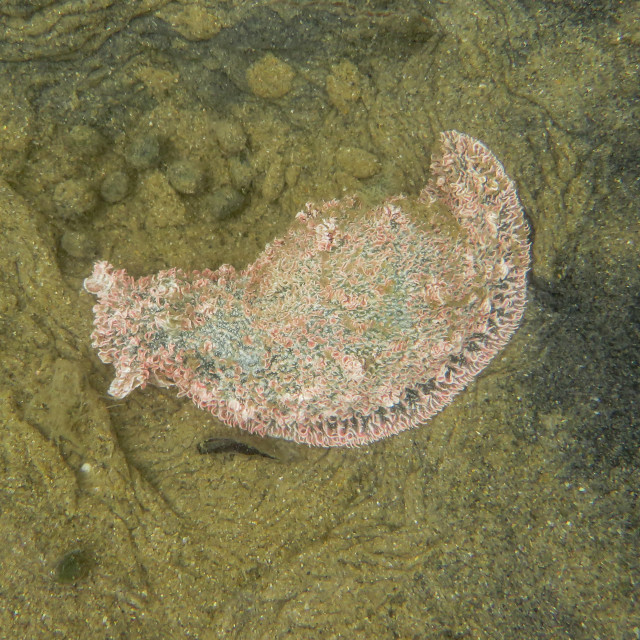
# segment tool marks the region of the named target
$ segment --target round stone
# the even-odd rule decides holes
[[[113,203],[119,202],[125,198],[129,189],[129,179],[126,173],[119,171],[113,171],[106,175],[101,185],[100,192],[101,196],[106,202]]]
[[[337,153],[336,158],[339,165],[348,173],[354,177],[360,179],[365,179],[371,177],[380,171],[380,164],[376,156],[369,152],[360,148],[354,147],[342,147]]]
[[[93,128],[87,125],[76,125],[69,131],[67,140],[70,148],[75,152],[84,157],[95,155],[101,151],[104,145],[104,141],[100,133]]]
[[[77,259],[88,259],[93,257],[96,252],[96,247],[93,241],[83,233],[69,230],[62,235],[60,242],[61,249],[68,255]]]
[[[230,217],[240,210],[244,204],[246,198],[241,193],[229,186],[224,186],[210,194],[206,197],[205,204],[207,214],[212,218],[222,220]]]
[[[251,90],[256,96],[268,99],[276,99],[284,96],[290,91],[295,74],[290,65],[269,53],[251,66],[247,72],[247,81]]]
[[[70,219],[77,218],[87,213],[94,208],[97,202],[97,198],[90,181],[86,179],[68,179],[58,184],[55,189],[53,195],[53,201],[55,205],[57,214],[64,219]]]
[[[246,146],[246,136],[240,124],[232,120],[224,120],[217,123],[214,128],[219,145],[223,153],[228,156],[236,155],[242,152]]]
[[[83,549],[76,549],[67,553],[56,563],[55,570],[55,578],[58,583],[65,584],[72,584],[77,582],[84,578],[89,574],[92,564],[92,558],[90,553]]]
[[[171,185],[177,192],[187,195],[192,195],[200,191],[204,182],[204,174],[198,163],[190,160],[179,160],[170,164],[167,168],[167,177]]]
[[[351,106],[360,96],[361,91],[360,84],[360,75],[356,66],[352,63],[348,61],[344,61],[337,65],[332,67],[332,73],[327,77],[326,84],[326,89],[330,100],[335,107],[344,114],[348,113]]]

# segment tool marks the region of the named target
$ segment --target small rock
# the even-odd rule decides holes
[[[106,202],[113,203],[119,202],[125,198],[129,189],[129,179],[126,173],[119,171],[113,171],[106,175],[101,185],[100,192],[101,196]]]
[[[177,192],[187,195],[191,195],[199,192],[204,184],[204,173],[202,169],[196,162],[189,160],[179,160],[170,164],[167,168],[167,176],[170,184]]]
[[[132,141],[127,149],[126,158],[129,164],[136,169],[143,170],[154,166],[159,162],[160,156],[160,143],[158,137],[154,134],[148,134],[139,136]]]
[[[148,230],[154,230],[180,226],[184,224],[187,216],[187,212],[184,202],[170,183],[166,174],[157,169],[145,173],[138,185],[135,199],[136,209],[134,216],[144,221],[144,228]]]
[[[56,211],[61,218],[66,219],[77,218],[87,213],[94,208],[97,202],[97,198],[90,181],[86,179],[69,179],[58,184],[55,188],[53,195],[53,201],[56,207]]]
[[[348,173],[354,177],[360,179],[365,179],[371,177],[380,171],[380,164],[375,155],[363,149],[355,147],[343,147],[337,151],[336,157],[338,164]]]
[[[223,153],[228,156],[237,155],[245,149],[247,140],[244,132],[240,124],[231,120],[224,120],[219,122],[213,127],[220,147]]]
[[[88,125],[75,125],[69,132],[67,138],[68,146],[79,155],[85,157],[94,156],[100,153],[104,145],[104,141],[100,133]]]
[[[204,7],[197,4],[168,3],[165,7],[155,14],[170,24],[172,28],[185,38],[192,41],[207,40],[219,33],[225,23],[213,7]]]
[[[67,230],[62,236],[60,242],[60,246],[65,253],[74,258],[79,259],[89,259],[95,256],[96,250],[96,246],[92,239],[88,237],[83,233]]]
[[[94,563],[92,555],[87,551],[83,549],[75,549],[66,554],[56,563],[54,575],[57,582],[63,584],[73,584],[87,577]]]
[[[344,114],[348,113],[351,106],[360,96],[361,91],[360,86],[360,75],[358,69],[354,64],[348,61],[344,61],[339,64],[332,67],[332,73],[327,77],[326,84],[326,90],[333,105]]]
[[[211,217],[220,220],[228,218],[240,210],[243,206],[246,198],[239,192],[229,186],[223,186],[207,196],[204,203],[207,213]]]
[[[251,90],[256,96],[269,99],[276,99],[284,96],[290,91],[295,73],[289,64],[275,57],[273,54],[269,53],[251,66],[247,71],[247,81]]]

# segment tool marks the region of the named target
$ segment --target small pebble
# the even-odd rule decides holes
[[[360,97],[361,87],[360,75],[356,66],[349,61],[344,61],[339,64],[332,67],[332,73],[327,77],[326,84],[326,89],[330,100],[335,107],[344,114],[347,114],[352,105]]]
[[[338,164],[348,173],[354,177],[360,179],[365,179],[371,177],[380,171],[380,164],[376,156],[369,152],[360,148],[354,147],[345,147],[338,150],[336,157]]]
[[[113,203],[119,202],[125,198],[129,189],[129,179],[126,173],[119,171],[113,171],[106,175],[101,185],[100,192],[101,196],[106,202]]]
[[[240,124],[231,120],[224,120],[217,123],[214,128],[219,145],[223,153],[228,156],[236,155],[240,153],[245,149],[247,141],[246,136]]]
[[[68,147],[79,155],[85,157],[97,155],[102,149],[104,145],[104,140],[100,133],[88,125],[76,125],[68,132],[66,140]]]
[[[91,554],[83,549],[76,549],[65,554],[56,564],[54,575],[57,582],[63,584],[73,584],[83,579],[89,574],[93,561]]]
[[[132,141],[127,149],[126,158],[129,164],[136,169],[143,170],[154,166],[159,162],[160,156],[160,143],[157,135],[149,133],[149,134],[139,136]]]
[[[69,179],[58,184],[55,188],[53,195],[53,201],[56,207],[56,211],[59,216],[64,219],[70,219],[77,218],[87,213],[97,205],[97,198],[90,181],[86,179]]]
[[[171,185],[177,192],[187,195],[191,195],[199,192],[204,184],[204,173],[201,167],[196,162],[189,160],[179,160],[170,164],[167,168],[167,177]]]
[[[290,91],[295,74],[290,65],[269,53],[251,66],[247,71],[247,81],[252,92],[257,96],[269,99],[276,99],[284,96]]]
[[[65,253],[71,257],[78,259],[89,259],[94,257],[96,253],[96,246],[92,239],[88,237],[83,233],[74,231],[67,230],[62,236],[60,242],[60,246]]]
[[[229,186],[224,186],[210,194],[205,198],[204,206],[208,215],[215,219],[222,220],[227,218],[238,212],[243,206],[245,202],[245,196]]]

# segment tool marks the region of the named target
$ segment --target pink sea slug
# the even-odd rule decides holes
[[[83,286],[98,298],[92,342],[103,362],[114,364],[116,375],[108,392],[119,399],[150,383],[164,387],[176,386],[179,392],[226,423],[256,434],[274,436],[318,446],[349,446],[367,444],[425,422],[453,399],[505,345],[520,323],[526,300],[526,275],[530,261],[527,224],[513,184],[494,155],[481,142],[453,130],[441,134],[441,151],[433,157],[430,182],[417,197],[396,196],[372,207],[353,197],[317,205],[307,204],[285,236],[270,243],[254,263],[241,272],[226,264],[215,270],[189,272],[171,269],[137,280],[106,262],[98,262]]]

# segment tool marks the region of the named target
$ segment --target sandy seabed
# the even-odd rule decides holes
[[[585,8],[573,3],[395,3],[237,3],[112,3],[90,12],[73,0],[36,9],[10,2],[0,10],[0,341],[2,442],[0,627],[5,638],[439,638],[637,638],[640,633],[638,543],[638,223],[640,141],[637,80],[640,13],[633,3]],[[139,276],[172,266],[195,270],[227,263],[241,269],[286,228],[304,204],[354,193],[377,200],[396,193],[416,194],[423,185],[438,132],[455,127],[487,143],[514,179],[532,227],[533,263],[525,321],[507,348],[453,404],[424,426],[366,448],[326,451],[269,439],[254,439],[226,427],[171,392],[150,387],[119,402],[105,395],[113,372],[90,349],[92,298],[80,289],[95,259],[107,259]],[[197,445],[215,436],[246,444],[205,456]]]

